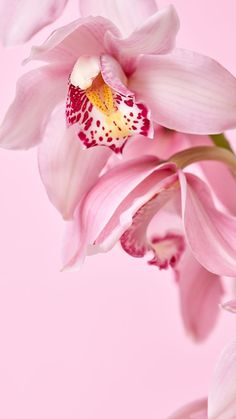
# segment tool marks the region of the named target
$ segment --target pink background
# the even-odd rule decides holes
[[[63,222],[48,200],[40,180],[37,168],[36,150],[25,152],[15,152],[0,150],[0,188],[1,192],[0,247],[0,419],[164,419],[179,406],[192,399],[206,395],[214,364],[221,349],[235,335],[236,319],[228,313],[222,313],[218,325],[206,343],[198,346],[185,336],[179,315],[177,290],[170,273],[161,273],[153,267],[147,266],[143,261],[130,258],[117,247],[108,255],[98,256],[88,260],[80,272],[60,273],[60,246],[63,229]],[[181,21],[181,28],[177,44],[210,55],[217,59],[236,75],[235,39],[236,35],[235,16],[235,0],[174,0]],[[0,86],[1,95],[0,112],[1,118],[14,93],[16,79],[25,69],[20,69],[20,61],[28,54],[30,42],[27,46],[5,50],[1,49]],[[71,0],[63,17],[53,27],[75,18],[77,12],[76,1]],[[46,28],[33,42],[42,41],[51,29]],[[159,0],[159,6],[166,5],[169,1]]]

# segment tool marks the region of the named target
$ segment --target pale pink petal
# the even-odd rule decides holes
[[[57,112],[52,118],[46,131],[44,140],[39,147],[39,166],[41,177],[50,200],[59,211],[65,219],[72,218],[75,209],[81,198],[91,187],[98,178],[99,174],[109,157],[111,152],[107,149],[103,148],[99,148],[88,150],[84,150],[79,142],[73,127],[67,128],[64,125],[64,109]]]
[[[140,57],[137,69],[131,77],[128,87],[137,94],[137,99],[142,100],[150,107],[153,119],[158,123],[168,128],[183,132],[201,134],[219,133],[225,130],[236,126],[236,80],[231,74],[215,61],[209,58],[193,52],[176,49],[173,53],[165,55],[153,56],[154,55]]]
[[[221,306],[223,309],[232,313],[236,313],[236,300],[229,300],[231,301],[224,302]]]
[[[191,403],[182,408],[168,418],[169,419],[208,419],[207,412],[207,399],[201,399],[203,400],[198,400]]]
[[[215,324],[219,313],[219,304],[223,294],[223,290],[220,279],[218,276],[208,271],[197,262],[188,249],[187,248],[177,268],[178,278],[177,284],[179,289],[180,305],[183,322],[187,333],[196,341],[202,341],[208,336]]]
[[[20,78],[17,84],[15,99],[8,110],[0,128],[0,146],[4,148],[17,149],[27,149],[36,145],[41,141],[48,121],[53,110],[57,104],[66,99],[67,81],[64,71],[58,68],[46,66],[27,73]]]
[[[236,276],[236,218],[232,216],[228,216],[216,209],[209,189],[205,183],[195,176],[188,173],[185,177],[181,172],[179,175],[180,179],[182,200],[182,215],[185,228],[186,238],[195,257],[206,269],[218,275]]]
[[[67,266],[79,265],[83,260],[87,253],[94,250],[101,251],[107,251],[117,242],[123,233],[132,223],[132,217],[138,209],[154,195],[156,190],[161,186],[167,177],[174,173],[175,167],[172,163],[157,167],[159,161],[152,157],[147,157],[123,163],[112,169],[103,176],[99,180],[84,198],[78,208],[74,224],[70,227],[66,242],[64,262]]]
[[[211,389],[208,399],[208,419],[234,419],[236,410],[236,340],[227,345],[223,351],[217,363],[213,377]]]
[[[204,174],[211,188],[222,203],[230,212],[231,214],[236,215],[236,202],[234,194],[232,192],[236,187],[236,179],[234,175],[226,165],[222,163],[218,162],[211,162],[202,162],[201,165]]]
[[[121,29],[123,35],[127,35],[135,29],[139,25],[151,15],[157,11],[157,8],[155,0],[112,0],[80,0],[79,4],[82,16],[87,16],[91,15],[96,16],[103,16],[109,19]]]
[[[49,38],[40,46],[34,46],[31,51],[30,57],[25,62],[32,60],[38,60],[55,63],[68,69],[68,75],[72,70],[74,64],[81,55],[100,55],[107,52],[107,51],[104,45],[104,34],[108,31],[119,37],[119,30],[108,20],[98,16],[96,17],[91,17],[83,19],[78,19],[67,25],[53,32]]]
[[[176,37],[179,27],[179,20],[174,7],[171,5],[155,13],[127,38],[123,39],[109,32],[106,35],[106,44],[108,49],[122,64],[126,72],[130,74],[135,69],[137,60],[140,54],[163,54],[171,51],[174,46]]]
[[[100,59],[101,63],[101,72],[103,79],[107,85],[113,89],[115,91],[125,96],[134,96],[134,93],[129,90],[126,86],[126,84],[127,80],[122,68],[117,60],[115,60],[112,56],[105,54],[103,54]]]
[[[5,45],[12,45],[28,41],[35,33],[45,26],[51,23],[60,16],[68,0],[42,0],[38,1],[28,0],[0,0],[0,37]]]

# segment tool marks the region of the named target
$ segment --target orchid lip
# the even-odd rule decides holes
[[[104,55],[100,57],[94,56],[81,56],[76,62],[71,73],[66,108],[66,118],[68,126],[76,124],[78,128],[78,139],[88,148],[100,145],[109,147],[117,153],[121,152],[127,140],[130,136],[139,134],[150,137],[153,131],[150,120],[150,113],[144,104],[140,103],[136,103],[133,93],[129,91],[123,83],[126,79],[124,75],[123,71],[118,62],[109,56]]]
[[[181,234],[177,234],[172,232],[168,232],[165,236],[155,236],[151,239],[150,243],[150,247],[153,252],[153,258],[147,262],[149,263],[147,264],[156,266],[160,269],[166,269],[169,267],[175,268],[181,256],[185,249],[185,245],[183,237]]]

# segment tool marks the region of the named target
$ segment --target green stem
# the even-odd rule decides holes
[[[226,149],[230,150],[232,153],[233,151],[229,141],[227,139],[223,133],[221,134],[211,135],[209,136],[215,146]]]
[[[173,155],[168,161],[170,162],[174,162],[178,167],[182,169],[190,164],[202,161],[218,161],[223,163],[227,165],[234,173],[236,176],[236,156],[232,152],[225,148],[220,147],[206,146],[197,146],[199,147],[194,147],[184,150]]]

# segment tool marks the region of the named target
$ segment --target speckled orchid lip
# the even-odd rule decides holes
[[[113,68],[118,69],[119,75],[112,74],[112,69],[103,62],[108,57],[86,56],[81,56],[75,64],[70,76],[67,102],[66,107],[66,118],[68,126],[76,124],[78,128],[78,137],[87,148],[100,145],[109,147],[116,153],[120,153],[129,137],[138,134],[149,137],[153,136],[153,132],[150,120],[150,114],[146,106],[142,103],[136,103],[134,94],[127,89],[124,83],[126,78],[120,66],[111,56],[108,62],[112,61]]]
[[[167,269],[170,267],[174,268],[180,259],[185,249],[185,243],[183,235],[169,229],[163,234],[152,234],[151,238],[147,233],[148,226],[155,215],[160,209],[173,198],[180,187],[177,174],[173,174],[164,181],[158,192],[153,194],[149,198],[132,216],[132,223],[128,229],[121,236],[120,241],[122,248],[131,256],[139,258],[150,254],[151,258],[148,262],[148,264],[157,266],[160,269]]]

